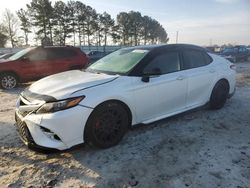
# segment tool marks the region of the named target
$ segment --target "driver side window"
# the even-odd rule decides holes
[[[165,52],[155,57],[144,69],[144,73],[153,73],[156,71],[160,71],[161,74],[165,74],[174,72],[179,71],[180,71],[180,61],[178,52]]]
[[[28,57],[30,61],[43,61],[47,59],[47,53],[44,49],[40,49],[38,50],[32,51],[31,54],[30,53]]]

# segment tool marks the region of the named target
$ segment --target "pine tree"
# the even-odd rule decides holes
[[[24,34],[25,41],[25,45],[28,46],[28,40],[29,42],[28,34],[31,33],[31,25],[32,27],[29,17],[29,12],[23,9],[21,9],[17,11],[17,14],[21,22],[21,30],[23,30]]]
[[[29,4],[27,6],[28,9],[31,14],[30,13],[32,20],[32,25],[38,28],[37,32],[35,33],[40,37],[46,39],[49,37],[50,43],[53,43],[52,37],[53,39],[52,32],[52,26],[53,28],[52,22],[54,15],[53,7],[52,6],[50,1],[48,0],[31,0],[33,1]]]

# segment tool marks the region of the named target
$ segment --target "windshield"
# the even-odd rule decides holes
[[[149,51],[148,50],[140,49],[121,49],[117,51],[110,54],[99,60],[90,66],[86,71],[93,72],[98,72],[114,74],[124,74],[130,71]]]
[[[237,48],[225,48],[223,51],[223,53],[230,53],[237,52]]]
[[[31,48],[27,48],[16,53],[10,57],[8,59],[13,61],[18,59],[29,52],[35,48],[33,47]]]

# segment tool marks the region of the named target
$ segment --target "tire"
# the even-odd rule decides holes
[[[113,146],[119,143],[122,139],[128,129],[130,123],[128,114],[125,108],[120,104],[116,102],[106,102],[96,107],[90,116],[87,122],[84,134],[84,138],[87,143],[91,143],[95,146],[101,148],[108,148]]]
[[[229,91],[229,86],[227,82],[222,80],[218,82],[217,82],[212,91],[211,97],[210,98],[209,105],[211,109],[221,109],[225,104],[228,97]]]
[[[10,89],[12,89],[16,87],[18,83],[18,79],[17,78],[14,74],[10,73],[3,73],[0,77],[0,84],[1,88],[9,90]]]

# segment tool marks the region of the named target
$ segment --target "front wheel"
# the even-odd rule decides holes
[[[0,76],[1,87],[4,89],[12,89],[16,87],[18,82],[17,83],[17,78],[14,74],[8,73],[4,73],[4,74]]]
[[[209,104],[211,109],[219,109],[223,107],[226,102],[229,92],[229,86],[227,82],[222,80],[218,82],[217,82],[213,89],[212,94],[211,93]]]
[[[121,141],[129,126],[129,118],[128,114],[126,110],[123,106],[116,102],[107,102],[98,106],[92,113],[89,118],[87,122],[84,136],[87,141],[100,148],[108,148],[117,144]]]

